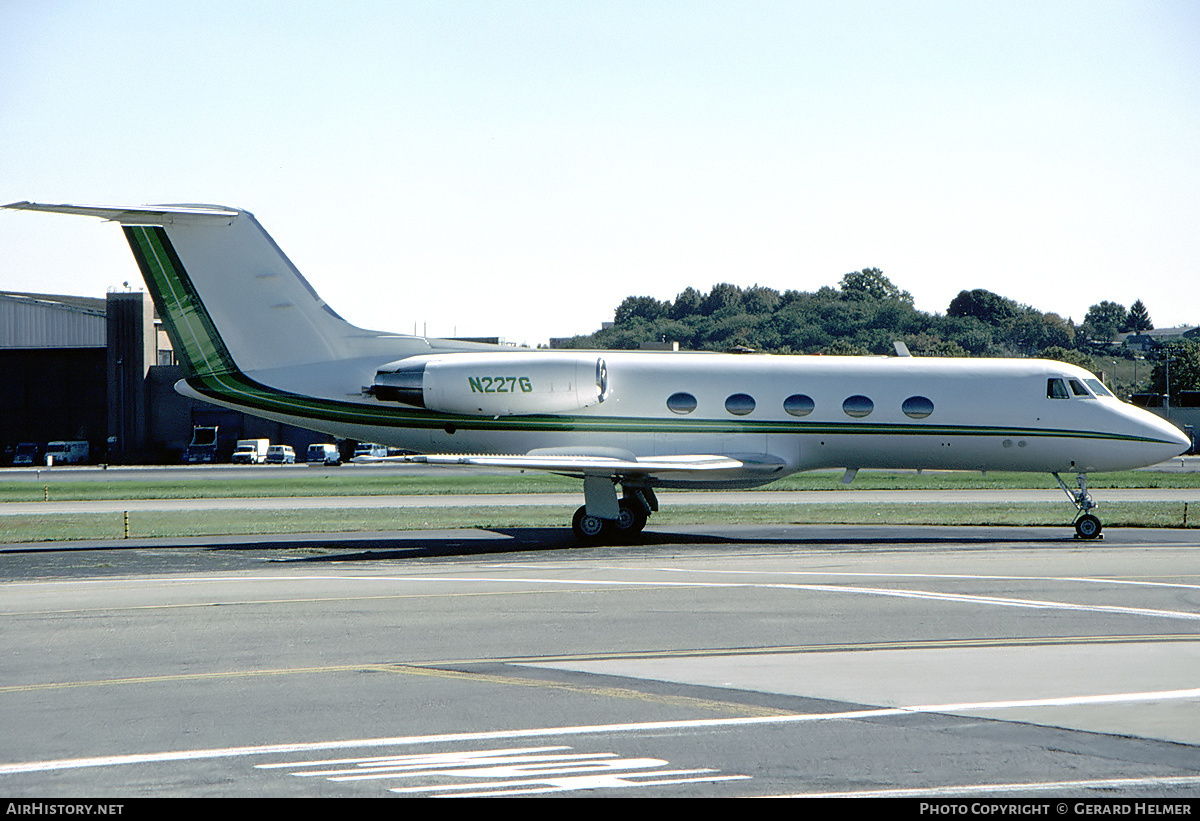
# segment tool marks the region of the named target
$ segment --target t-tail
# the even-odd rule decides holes
[[[365,355],[407,355],[430,351],[425,339],[367,331],[350,324],[328,307],[249,211],[210,205],[180,205],[133,207],[99,207],[22,202],[7,208],[100,217],[120,223],[177,355],[191,378],[202,378],[350,359]]]

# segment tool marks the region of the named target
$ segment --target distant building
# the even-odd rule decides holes
[[[256,418],[181,396],[172,387],[184,375],[154,314],[152,304],[144,291],[110,292],[105,299],[0,291],[0,423],[0,464],[8,464],[17,444],[24,442],[44,443],[57,440],[84,440],[89,443],[91,463],[178,463],[195,425],[220,425],[223,438],[267,438],[300,451],[310,443],[332,441],[328,436]]]
[[[1200,342],[1200,326],[1187,325],[1168,328],[1164,328],[1119,334],[1117,338],[1118,343],[1129,349],[1145,352],[1152,350],[1167,342],[1182,339],[1186,339]]]
[[[0,463],[8,463],[17,444],[24,442],[44,443],[56,440],[87,440],[92,450],[102,448],[107,437],[106,340],[106,303],[105,299],[4,292],[0,294],[0,422]]]

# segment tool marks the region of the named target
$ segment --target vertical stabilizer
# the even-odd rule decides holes
[[[120,223],[179,358],[192,375],[199,376],[280,368],[339,359],[354,355],[356,344],[378,335],[353,326],[335,313],[318,295],[249,211],[209,205],[150,206],[129,208],[39,204],[25,202],[5,207],[100,217]]]

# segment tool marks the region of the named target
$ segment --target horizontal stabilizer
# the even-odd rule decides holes
[[[212,205],[170,205],[122,207],[118,206],[92,206],[36,203],[25,201],[2,206],[8,209],[47,212],[96,217],[125,224],[167,224],[174,218],[183,216],[194,217],[215,217],[229,219],[237,216],[240,211],[228,207]]]

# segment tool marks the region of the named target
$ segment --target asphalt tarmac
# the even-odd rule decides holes
[[[188,796],[348,797],[518,795],[665,797],[803,796],[1154,797],[1188,802],[1200,794],[1200,539],[1196,531],[1109,528],[1103,542],[1076,542],[1067,528],[824,526],[661,528],[650,525],[644,546],[576,549],[566,528],[194,539],[6,546],[0,554],[0,715],[3,721],[0,793],[10,798]]]

